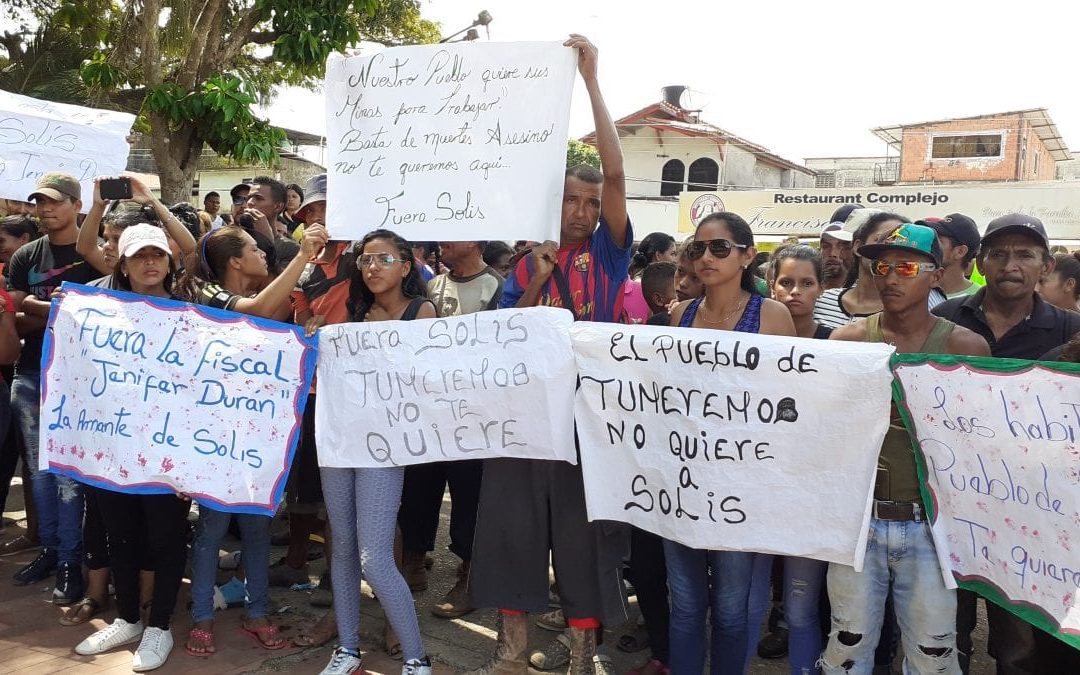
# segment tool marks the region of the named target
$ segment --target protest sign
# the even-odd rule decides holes
[[[40,468],[70,476],[81,482],[125,493],[182,493],[222,511],[273,515],[281,500],[315,364],[316,340],[303,337],[303,328],[176,301],[65,283],[63,299],[53,304],[43,347],[41,388]]]
[[[975,591],[1073,646],[1080,649],[1080,556],[1076,551],[1080,525],[1080,455],[1076,438],[1080,435],[1080,364],[1039,364],[1015,360],[906,354],[896,356],[896,395],[907,424],[917,438],[924,501],[929,508],[934,540],[946,585]]]
[[[576,52],[555,42],[521,42],[517,43],[465,43],[399,47],[348,58],[333,54],[327,61],[325,88],[328,154],[328,227],[333,239],[359,239],[372,228],[389,228],[411,241],[515,239],[558,240],[570,102],[576,62]]]
[[[47,101],[0,91],[0,197],[25,201],[34,190],[39,176],[50,171],[61,171],[75,176],[81,184],[83,196],[83,212],[87,211],[92,201],[93,178],[100,175],[118,175],[125,170],[130,146],[126,140],[135,118],[129,114]]]
[[[694,548],[738,550],[802,556],[861,567],[867,535],[876,462],[889,419],[890,372],[887,364],[892,348],[885,345],[800,339],[699,329],[576,323],[571,331],[581,379],[575,409],[590,520],[623,521]]]
[[[341,324],[321,328],[316,407],[316,433],[320,467],[380,467],[462,459],[517,457],[576,462],[573,428],[573,395],[576,373],[569,339],[570,313],[557,308],[504,309],[441,319]]]

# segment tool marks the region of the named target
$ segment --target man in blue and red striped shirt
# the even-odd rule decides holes
[[[588,523],[581,469],[566,462],[519,459],[485,460],[469,588],[474,606],[500,607],[499,645],[491,661],[476,672],[491,675],[524,675],[528,672],[527,611],[545,611],[548,601],[548,560],[551,555],[569,634],[571,672],[606,673],[610,664],[596,653],[596,638],[603,622],[620,624],[627,615],[620,571],[629,543],[628,530],[616,524]],[[616,129],[601,95],[596,75],[597,49],[584,37],[574,34],[565,44],[579,51],[579,70],[589,94],[596,127],[596,138],[603,171],[583,165],[566,171],[562,205],[560,242],[546,241],[521,260],[505,283],[500,307],[554,306],[569,309],[578,320],[617,322],[622,314],[622,286],[627,280],[633,234],[627,215],[622,151]]]

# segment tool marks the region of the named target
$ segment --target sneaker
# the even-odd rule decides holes
[[[532,652],[528,657],[529,663],[532,667],[542,671],[549,671],[566,666],[570,660],[570,643],[568,635],[564,632],[559,634],[556,639],[543,647]]]
[[[562,609],[557,609],[540,615],[535,619],[535,623],[539,628],[555,632],[563,632],[567,627],[567,623]]]
[[[333,652],[329,663],[320,673],[320,675],[350,675],[357,672],[361,669],[362,663],[361,656],[359,651],[347,649],[339,646]]]
[[[53,574],[57,565],[57,557],[55,552],[47,548],[42,548],[38,557],[15,574],[13,578],[16,586],[24,586],[37,583],[47,578]]]
[[[404,662],[402,670],[402,675],[431,675],[432,671],[431,663],[429,658],[425,656],[423,660],[415,659],[411,659]]]
[[[138,641],[143,634],[144,630],[141,622],[129,623],[118,617],[113,623],[89,636],[75,647],[75,652],[80,655],[87,656],[100,654],[126,644]]]
[[[83,596],[83,581],[81,564],[73,563],[61,563],[58,567],[55,586],[52,595],[53,604],[63,606],[71,605]]]
[[[0,557],[17,554],[29,549],[37,548],[41,546],[40,541],[30,538],[25,535],[20,535],[0,545]]]
[[[154,627],[147,627],[144,632],[142,639],[134,655],[132,663],[132,670],[136,672],[143,672],[156,669],[164,665],[174,646],[174,642],[170,631]]]

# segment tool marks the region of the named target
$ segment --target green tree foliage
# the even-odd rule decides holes
[[[569,139],[567,146],[567,166],[568,168],[584,164],[592,166],[596,168],[601,168],[600,158],[597,149],[590,145],[575,139]]]
[[[23,28],[0,37],[11,42],[31,36],[26,27],[36,21],[90,52],[80,54],[82,91],[58,99],[137,113],[137,127],[149,135],[165,201],[178,201],[188,197],[204,144],[222,155],[247,163],[274,164],[285,134],[252,114],[255,102],[267,102],[279,84],[313,86],[320,81],[328,54],[368,41],[391,45],[436,42],[439,38],[438,27],[420,17],[418,0],[12,0],[6,11]],[[0,42],[7,50],[12,63],[16,60],[6,42]]]

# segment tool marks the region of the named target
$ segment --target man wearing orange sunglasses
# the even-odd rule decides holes
[[[887,596],[891,592],[900,625],[904,627],[905,672],[960,673],[956,641],[956,592],[945,588],[920,493],[912,444],[894,403],[889,428],[880,450],[869,541],[862,573],[846,565],[829,564],[828,587],[832,610],[832,631],[822,659],[822,673],[870,672]],[[890,343],[899,352],[937,353],[990,356],[988,343],[975,332],[929,314],[928,297],[943,275],[941,248],[933,228],[907,223],[897,228],[880,243],[861,246],[856,254],[870,261],[871,275],[881,297],[883,311],[835,330],[829,339]]]

